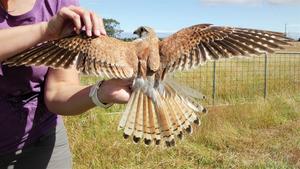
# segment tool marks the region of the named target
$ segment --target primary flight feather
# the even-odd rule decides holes
[[[159,40],[153,29],[145,26],[139,27],[134,33],[140,37],[132,42],[126,42],[110,37],[105,36],[95,37],[88,37],[84,34],[74,35],[54,41],[49,41],[27,50],[3,62],[11,66],[30,65],[38,66],[43,65],[55,68],[69,68],[75,65],[80,72],[108,78],[118,78],[123,79],[134,78],[133,87],[133,92],[119,123],[119,128],[124,130],[124,137],[133,136],[133,142],[139,142],[142,138],[146,144],[159,144],[163,140],[167,146],[171,146],[175,145],[175,137],[181,139],[185,132],[191,133],[193,124],[200,125],[199,113],[207,111],[193,99],[198,98],[203,98],[204,96],[186,87],[180,85],[168,78],[167,74],[176,70],[187,70],[201,65],[210,60],[215,60],[237,56],[247,56],[258,55],[262,53],[271,53],[288,45],[288,40],[282,33],[251,29],[213,26],[209,24],[199,24],[181,30],[163,40]]]

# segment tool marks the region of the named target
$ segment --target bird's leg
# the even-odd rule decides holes
[[[133,85],[133,89],[135,90],[142,89],[145,85],[145,78],[146,80],[145,76],[146,78],[145,71],[145,62],[143,60],[139,60],[138,65],[138,69],[137,76],[134,80]]]
[[[159,94],[163,96],[165,92],[164,91],[164,87],[162,83],[161,82],[161,72],[157,72],[155,75],[154,82],[154,87],[153,85],[154,89],[158,90]]]

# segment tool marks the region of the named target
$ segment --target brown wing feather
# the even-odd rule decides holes
[[[284,45],[290,45],[282,33],[268,31],[249,29],[225,27],[212,26],[209,24],[201,24],[199,25],[195,25],[181,30],[160,42],[160,51],[162,67],[170,71],[186,69],[205,63],[208,60],[216,60],[224,58],[229,58],[235,56],[242,56],[257,55],[264,52],[271,53],[278,49],[283,49]]]
[[[88,37],[82,33],[83,34],[75,35],[58,40],[46,42],[23,52],[5,61],[4,64],[15,66],[25,65],[30,66],[36,66],[43,65],[56,68],[69,68],[75,65],[78,70],[86,74],[92,74],[100,76],[106,76],[109,78],[128,78],[133,77],[137,69],[138,61],[134,44],[130,42],[125,42],[107,36],[93,37],[94,38]]]

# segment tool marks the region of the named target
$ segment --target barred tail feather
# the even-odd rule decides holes
[[[180,114],[180,112],[177,106],[173,101],[171,98],[167,103],[168,103],[168,108],[169,113],[172,118],[174,127],[174,135],[175,135],[180,139],[184,138],[183,137],[183,129],[187,127],[190,124],[186,123],[188,122],[184,117],[183,119],[183,114]]]
[[[129,111],[125,126],[124,133],[124,138],[127,138],[132,135],[134,131],[134,127],[137,111],[137,106],[140,92],[142,91],[138,90],[134,92],[137,92],[135,93],[134,93],[133,100],[132,104],[128,104],[129,108]]]
[[[119,127],[118,128],[119,130],[125,127],[127,121],[132,108],[133,103],[135,99],[137,96],[137,91],[134,91],[132,94],[132,95],[129,101],[125,110],[122,115],[121,119],[119,123]]]
[[[193,100],[192,97],[183,94],[173,87],[173,84],[166,83],[158,89],[154,88],[150,89],[151,85],[145,80],[136,87],[135,85],[134,91],[124,112],[119,123],[119,129],[124,128],[124,137],[127,138],[131,135],[135,144],[144,138],[144,144],[149,145],[154,142],[157,146],[162,140],[166,146],[175,146],[175,138],[182,139],[184,132],[192,133],[192,128],[193,124],[200,125],[200,119],[197,113],[199,112],[203,112],[204,108]],[[152,92],[150,95],[148,91]],[[175,86],[179,88],[179,85]]]
[[[148,105],[149,121],[150,131],[152,132],[150,132],[153,142],[154,140],[156,145],[160,144],[161,139],[159,123],[158,122],[157,114],[156,114],[154,105],[152,100],[148,98]]]
[[[138,102],[137,104],[137,108],[136,112],[137,111],[135,119],[134,128],[133,137],[133,141],[136,143],[138,143],[143,136],[143,131],[144,133],[143,127],[144,123],[143,122],[143,113],[144,115],[143,110],[144,112],[143,107],[143,101],[144,95],[141,91],[139,94],[139,96],[137,102]]]
[[[168,112],[167,111],[167,106],[161,95],[157,92],[159,91],[154,91],[157,93],[155,93],[157,97],[157,101],[155,105],[155,109],[157,114],[158,121],[160,126],[160,130],[162,137],[165,141],[166,145],[170,146],[174,144],[175,144],[174,136],[173,131],[173,127],[171,124],[171,119]]]
[[[167,75],[164,81],[163,81],[165,86],[169,86],[174,90],[180,95],[189,97],[199,99],[204,99],[207,97],[201,93],[200,92],[193,89],[187,86],[182,85],[175,81],[175,80],[168,76]]]
[[[144,126],[143,124],[144,138],[144,143],[147,145],[151,144],[151,140],[152,140],[150,127],[149,118],[149,114],[148,103],[149,103],[146,95],[143,95],[143,122]],[[150,103],[151,105],[151,102]]]

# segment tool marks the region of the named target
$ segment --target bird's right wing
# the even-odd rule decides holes
[[[258,55],[264,52],[271,53],[278,49],[283,49],[284,46],[289,44],[286,37],[282,33],[260,30],[240,28],[227,27],[213,26],[209,24],[201,24],[199,25],[195,25],[181,30],[165,39],[160,42],[160,46],[161,62],[166,72],[171,72],[178,69],[180,70],[187,69],[203,64],[210,60],[218,60],[224,58],[230,58],[234,56],[245,56]]]
[[[18,66],[22,65],[31,66],[38,66],[42,65],[55,68],[69,68],[75,65],[79,71],[85,74],[92,74],[109,78],[120,78],[124,79],[134,76],[137,70],[138,60],[135,50],[135,46],[129,42],[124,42],[120,40],[106,36],[102,36],[94,38],[88,37],[82,33],[79,35],[75,35],[60,39],[43,43],[18,54],[10,58],[3,63],[12,66]]]

